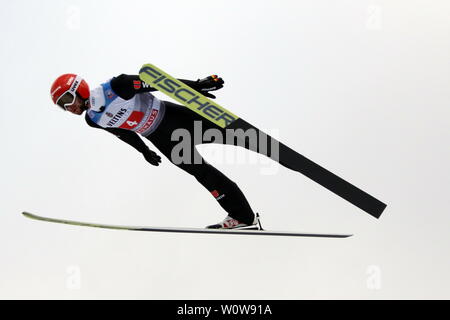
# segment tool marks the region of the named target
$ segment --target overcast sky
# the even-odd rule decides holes
[[[5,2],[0,13],[2,48],[0,52],[0,127],[2,140],[1,167],[0,298],[49,298],[72,299],[116,298],[161,299],[333,299],[450,298],[449,172],[450,84],[449,1],[339,1],[325,0],[303,1],[272,0],[264,1],[87,1],[21,0]],[[139,153],[110,134],[87,126],[82,118],[60,110],[51,104],[49,89],[54,79],[62,73],[78,73],[86,79],[92,88],[120,73],[137,74],[143,63],[153,63],[175,77],[194,80],[216,73],[225,79],[225,87],[216,93],[218,103],[256,126],[279,137],[283,143],[389,204],[379,221],[300,174],[232,147],[201,146],[201,153],[242,188],[254,210],[261,213],[263,226],[269,230],[354,233],[353,239],[268,238],[139,233],[72,227],[28,220],[19,214],[25,210],[41,215],[83,221],[130,225],[202,227],[222,220],[226,213],[197,181],[164,159],[160,168],[150,166]]]

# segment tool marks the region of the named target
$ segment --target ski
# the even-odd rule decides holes
[[[92,223],[75,221],[44,217],[27,212],[21,212],[24,216],[30,219],[48,222],[71,225],[106,229],[136,231],[154,232],[177,233],[185,233],[210,234],[233,235],[247,235],[270,236],[306,237],[327,238],[347,238],[353,236],[350,234],[327,234],[305,233],[277,231],[255,230],[233,230],[213,229],[191,228],[148,227],[124,226]]]
[[[379,218],[386,207],[384,203],[307,158],[288,147],[216,103],[201,94],[175,78],[174,78],[152,64],[144,64],[139,73],[140,79],[203,117],[223,129],[238,129],[247,130],[251,129],[256,131],[258,135],[263,141],[267,141],[267,145],[262,148],[258,147],[260,153],[265,155],[289,169],[299,172],[376,218]],[[272,152],[273,146],[277,146],[277,152]],[[260,149],[264,149],[263,153]]]

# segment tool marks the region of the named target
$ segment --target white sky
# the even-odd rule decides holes
[[[449,1],[233,1],[26,1],[5,1],[0,12],[2,47],[0,54],[0,128],[3,139],[1,152],[0,298],[34,298],[243,299],[335,299],[450,298],[449,172],[450,84]],[[265,229],[316,232],[348,232],[356,234],[349,240],[235,237],[121,232],[64,226],[26,220],[19,213],[26,210],[45,216],[111,224],[202,227],[220,220],[226,215],[204,188],[165,159],[159,169],[148,165],[140,154],[108,133],[88,127],[82,119],[53,107],[49,95],[50,84],[60,73],[80,73],[93,87],[120,73],[137,73],[143,63],[152,63],[176,77],[195,79],[215,73],[223,77],[226,85],[218,94],[217,102],[267,132],[277,132],[282,142],[389,204],[387,210],[378,221],[301,175],[281,167],[267,175],[263,170],[273,163],[226,163],[217,159],[213,163],[241,187],[255,210],[261,213]],[[201,148],[204,155],[226,149]]]

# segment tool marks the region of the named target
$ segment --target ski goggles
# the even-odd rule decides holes
[[[56,104],[57,105],[64,110],[67,111],[68,107],[69,107],[75,102],[77,90],[81,83],[82,79],[82,78],[78,76],[75,79],[71,85],[72,86],[57,99]]]
[[[66,111],[67,111],[67,108],[73,104],[75,100],[76,97],[77,96],[72,93],[68,91],[67,91],[59,98],[58,99],[56,103],[59,107]]]

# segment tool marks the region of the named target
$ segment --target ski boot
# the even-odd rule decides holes
[[[252,224],[246,224],[235,219],[229,216],[226,217],[223,221],[216,224],[207,226],[206,228],[209,229],[225,229],[246,230],[263,230],[263,229],[260,222],[260,218],[258,213],[256,213],[255,216],[254,220]]]

